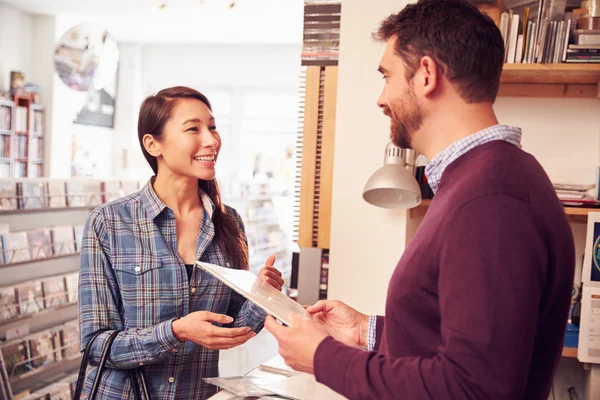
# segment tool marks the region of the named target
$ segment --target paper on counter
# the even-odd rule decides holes
[[[275,393],[259,386],[261,383],[266,384],[277,383],[278,380],[288,379],[285,377],[273,375],[274,376],[251,376],[246,376],[225,377],[207,378],[203,378],[204,381],[210,384],[217,386],[243,398],[248,397],[257,397],[274,395]]]

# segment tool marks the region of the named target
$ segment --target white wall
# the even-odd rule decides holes
[[[137,119],[140,105],[145,97],[168,87],[180,85],[193,87],[205,93],[213,103],[216,116],[223,112],[223,107],[234,109],[240,104],[236,98],[231,99],[231,103],[219,107],[219,100],[210,94],[219,89],[229,90],[236,87],[297,91],[300,68],[300,44],[282,45],[207,45],[196,44],[182,45],[145,44],[141,45],[120,43],[121,57],[115,131],[113,145],[113,171],[115,176],[121,178],[145,179],[151,175],[151,171],[142,155],[137,139]],[[220,176],[225,171],[238,171],[237,165],[239,161],[240,139],[233,139],[240,132],[232,132],[232,140],[226,136],[219,169]],[[125,165],[123,158],[125,153]]]
[[[19,71],[24,73],[26,81],[31,81],[32,61],[33,48],[32,47],[32,16],[8,6],[0,4],[0,91],[8,91],[10,86],[10,71]]]
[[[330,263],[328,297],[334,299],[338,298],[366,313],[383,313],[389,278],[404,248],[406,220],[404,211],[388,211],[371,206],[362,200],[362,190],[370,175],[382,165],[385,146],[389,139],[389,121],[375,105],[383,84],[377,69],[383,46],[373,41],[371,35],[384,17],[404,6],[407,2],[395,0],[365,1],[343,2],[340,46],[334,169]]]
[[[50,167],[50,162],[53,157],[51,152],[53,115],[54,71],[54,36],[56,29],[55,16],[37,15],[31,16],[32,22],[32,50],[31,81],[36,83],[39,87],[41,98],[41,103],[45,108],[45,123],[44,170],[44,174],[48,175]]]

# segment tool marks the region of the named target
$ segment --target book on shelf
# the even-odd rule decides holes
[[[78,299],[79,277],[79,273],[75,272],[65,276],[66,286],[68,294],[68,301],[73,304],[77,303]]]
[[[505,43],[505,63],[561,63],[567,61],[567,51],[569,43],[574,40],[577,15],[566,8],[566,2],[560,2],[549,0],[523,1],[517,6],[502,12],[498,26]]]

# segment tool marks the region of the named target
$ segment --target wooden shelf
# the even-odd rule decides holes
[[[586,222],[589,212],[600,212],[600,208],[573,207],[564,207],[565,213],[571,220],[576,221]],[[430,199],[423,199],[420,205],[413,209],[417,216],[424,215],[425,212],[430,205],[432,200]]]
[[[559,64],[505,64],[501,76],[501,83],[549,84],[566,84],[597,85],[600,80],[600,64],[572,64],[563,63]]]
[[[539,97],[595,98],[600,97],[600,64],[573,64],[562,63],[558,64],[505,64],[502,73],[500,83],[499,96]]]
[[[578,349],[577,348],[569,347],[563,347],[562,353],[562,357],[569,358],[577,358],[577,353]]]

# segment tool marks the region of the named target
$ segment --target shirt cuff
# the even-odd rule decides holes
[[[154,338],[160,352],[177,352],[178,350],[184,343],[180,342],[175,335],[172,329],[172,323],[175,319],[171,319],[160,323],[155,327],[154,332]]]
[[[376,333],[377,317],[372,315],[370,316],[369,317],[368,327],[367,338],[367,350],[369,351],[373,351],[375,347],[376,341]]]

